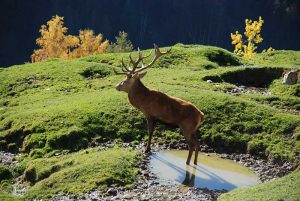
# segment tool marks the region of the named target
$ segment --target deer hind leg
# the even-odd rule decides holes
[[[197,137],[197,131],[200,123],[197,124],[199,125],[192,125],[188,122],[182,122],[185,124],[180,125],[180,127],[182,130],[183,134],[185,138],[189,148],[189,152],[188,157],[186,163],[187,164],[189,164],[193,153],[193,151],[195,151],[195,155],[194,164],[197,164],[198,153],[199,149],[199,143]]]
[[[190,163],[190,162],[194,149],[194,147],[191,140],[187,140],[187,143],[189,148],[189,152],[186,163],[188,166]]]
[[[147,120],[148,128],[148,132],[149,136],[145,151],[145,153],[149,153],[151,150],[151,142],[152,136],[154,131],[155,123],[154,119],[150,117],[148,117]]]
[[[181,128],[181,129],[185,138],[186,142],[188,145],[189,151],[187,159],[186,164],[189,165],[194,149],[193,138],[192,140],[193,133],[191,132],[191,128],[187,127],[186,127],[183,125],[179,127]]]
[[[194,133],[192,134],[190,139],[187,139],[187,141],[189,148],[189,152],[188,157],[186,163],[187,164],[189,164],[193,153],[193,151],[195,151],[194,162],[195,165],[197,165],[198,155],[199,150],[200,146],[199,140],[198,139],[196,135],[196,133]]]
[[[193,137],[193,133],[183,130],[183,133],[186,140],[186,142],[188,145],[189,151],[186,163],[188,166],[190,163],[190,162],[193,152],[195,149],[194,141]]]
[[[201,118],[196,127],[192,137],[194,142],[195,153],[194,164],[197,165],[198,155],[198,154],[200,147],[200,143],[197,135],[199,134],[198,130],[201,124],[203,123],[204,119],[204,115],[202,112]]]

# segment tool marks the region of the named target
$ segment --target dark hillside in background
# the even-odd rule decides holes
[[[217,46],[232,50],[230,33],[237,30],[244,32],[244,19],[248,18],[257,20],[260,15],[265,21],[262,34],[264,40],[259,50],[271,46],[276,49],[285,49],[300,50],[300,7],[300,0],[294,0],[218,0],[153,0],[149,1],[139,0],[49,0],[45,1],[39,0],[0,0],[0,67],[28,62],[33,49],[37,48],[34,41],[39,35],[38,29],[56,14],[65,17],[65,26],[69,28],[69,34],[78,35],[79,29],[91,28],[97,33],[102,33],[108,40],[113,40],[121,29],[129,33],[129,38],[133,43],[135,47],[150,48],[154,41],[161,46],[172,45],[176,43],[187,43],[211,45]]]

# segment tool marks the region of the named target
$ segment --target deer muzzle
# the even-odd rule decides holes
[[[120,91],[121,89],[121,88],[120,84],[118,84],[115,86],[116,90]]]

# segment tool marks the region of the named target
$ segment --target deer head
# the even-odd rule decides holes
[[[125,65],[123,58],[122,59],[121,64],[121,68],[122,72],[117,72],[114,67],[113,69],[116,74],[119,74],[126,75],[126,78],[118,84],[116,85],[116,89],[120,91],[124,91],[128,93],[133,86],[142,78],[146,75],[146,72],[142,73],[139,73],[150,67],[155,63],[158,58],[165,54],[169,53],[171,50],[171,48],[165,52],[161,52],[159,48],[155,43],[154,46],[154,57],[150,63],[145,66],[143,60],[151,55],[152,51],[146,56],[143,56],[139,48],[138,51],[138,56],[136,60],[133,60],[131,53],[129,55],[130,61],[128,66]]]

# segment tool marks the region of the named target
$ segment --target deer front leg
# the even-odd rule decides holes
[[[145,151],[145,153],[147,153],[151,151],[151,146],[150,148],[151,144],[151,141],[154,129],[155,123],[153,118],[149,117],[147,119],[148,128],[148,132],[149,136],[147,144]]]
[[[195,154],[194,158],[195,156],[194,160],[194,164],[197,165],[198,155],[199,150],[200,146],[200,144],[197,136],[195,133],[194,138],[194,142]]]

